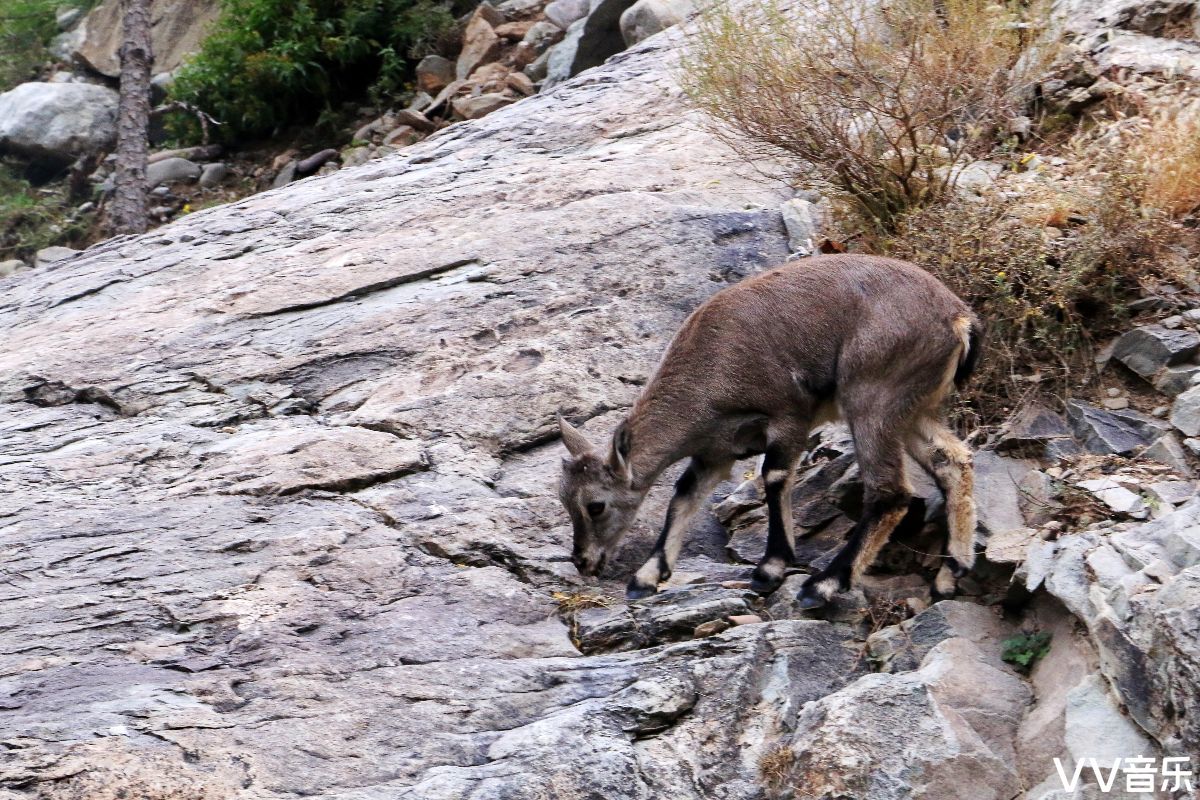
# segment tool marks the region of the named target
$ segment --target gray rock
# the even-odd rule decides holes
[[[808,800],[830,797],[878,800],[961,798],[965,775],[986,775],[987,797],[1006,798],[1018,796],[1021,786],[1012,744],[1021,722],[1022,710],[1032,695],[1023,681],[1009,670],[995,667],[973,643],[954,637],[932,647],[918,672],[867,675],[842,689],[803,708],[790,744],[793,756],[783,784],[792,789],[791,796]]]
[[[918,669],[928,653],[938,644],[948,639],[961,638],[969,640],[978,646],[993,666],[1003,669],[1002,642],[1016,634],[1016,630],[993,609],[973,603],[951,600],[942,600],[902,623],[885,628],[870,635],[867,640],[868,652],[880,671],[901,672]]]
[[[1195,482],[1173,480],[1154,482],[1147,487],[1148,492],[1163,506],[1179,505],[1195,497],[1197,493],[1197,486]]]
[[[172,157],[157,161],[148,165],[146,171],[148,184],[152,187],[164,184],[183,182],[193,182],[199,179],[202,173],[201,166],[187,159],[178,157]]]
[[[60,31],[68,31],[75,27],[83,17],[84,11],[82,8],[69,6],[59,7],[55,14],[55,21]]]
[[[38,250],[35,255],[34,262],[34,268],[42,268],[57,262],[72,258],[78,255],[81,251],[72,248],[60,246],[51,246]]]
[[[104,87],[85,83],[32,83],[22,84],[0,96],[0,149],[53,164],[64,165],[82,155],[100,152],[113,147],[116,135],[117,93]]]
[[[1200,386],[1196,386],[1176,397],[1172,406],[1169,418],[1172,425],[1188,437],[1194,437],[1200,435]]]
[[[225,178],[228,173],[228,167],[222,162],[213,162],[202,166],[201,172],[198,183],[203,188],[213,188],[219,185]]]
[[[1156,389],[1166,395],[1173,397],[1185,391],[1193,385],[1200,379],[1200,365],[1190,364],[1168,367],[1160,371],[1154,378],[1153,383]]]
[[[547,66],[546,85],[553,85],[592,67],[600,65],[611,56],[625,49],[625,42],[620,29],[620,17],[632,4],[634,0],[591,0],[587,16],[570,24],[563,40],[548,51],[551,55]]]
[[[1072,400],[1067,403],[1068,418],[1075,434],[1086,450],[1091,453],[1129,455],[1152,444],[1168,427],[1161,421],[1132,410],[1116,411],[1107,411],[1079,401]]]
[[[620,30],[627,46],[631,46],[655,34],[684,21],[696,11],[697,7],[694,0],[636,0],[633,5],[624,11],[620,18]]]
[[[188,55],[197,52],[208,30],[220,14],[221,4],[218,0],[152,0],[150,9],[151,17],[151,47],[154,54],[154,73],[172,72],[181,65]],[[117,0],[105,0],[91,10],[76,30],[84,35],[71,56],[93,71],[111,78],[118,77],[120,68],[121,22],[122,4]]]
[[[1142,453],[1144,457],[1172,467],[1178,473],[1185,476],[1192,476],[1192,471],[1181,442],[1176,434],[1172,432],[1167,432],[1160,437]]]
[[[1112,356],[1145,379],[1152,379],[1162,368],[1183,363],[1200,351],[1200,335],[1190,330],[1172,330],[1155,324],[1132,329],[1116,340]]]
[[[692,119],[673,86],[666,49],[637,51],[597,71],[598,82],[542,94],[381,159],[178,218],[144,236],[112,238],[51,269],[25,271],[5,280],[0,357],[0,512],[21,546],[5,555],[0,624],[5,640],[0,694],[5,742],[0,792],[44,785],[65,797],[204,795],[210,797],[573,797],[758,797],[757,758],[773,741],[762,732],[790,730],[802,706],[845,685],[867,669],[845,628],[824,622],[779,620],[733,628],[708,638],[619,653],[581,656],[552,593],[592,591],[619,597],[631,563],[645,557],[663,512],[657,491],[601,587],[585,586],[569,562],[570,534],[553,489],[561,452],[551,435],[559,406],[584,416],[625,408],[687,312],[723,285],[786,259],[786,240],[775,212],[788,190],[750,179]],[[598,285],[624,301],[595,306]],[[613,335],[589,365],[578,354]],[[706,753],[702,767],[678,754]]]
[[[435,54],[426,56],[416,65],[415,72],[418,87],[431,95],[435,95],[456,79],[455,63],[441,56]]]
[[[1024,457],[1057,459],[1078,453],[1080,449],[1062,416],[1043,406],[1032,404],[1024,407],[1017,416],[1007,422],[1000,432],[996,446],[998,452]]]
[[[1026,526],[1026,522],[1021,511],[1021,495],[1019,487],[1026,476],[1034,469],[1034,465],[1027,461],[1003,456],[988,450],[977,451],[974,458],[975,474],[975,497],[979,527],[989,533],[996,533]]]
[[[691,637],[698,625],[715,620],[726,620],[732,616],[752,614],[755,595],[747,590],[724,589],[710,585],[665,590],[651,597],[627,605],[586,610],[578,614],[575,622],[580,650],[585,653],[593,653],[640,649]]]
[[[11,259],[0,261],[0,277],[7,277],[21,270],[26,269],[28,265],[22,259]]]
[[[296,177],[298,165],[298,161],[293,159],[284,166],[276,176],[272,183],[272,188],[279,188],[292,182]],[[352,162],[349,154],[343,154],[344,163],[348,165]],[[354,150],[361,151],[366,151],[366,148],[354,148]]]
[[[794,198],[781,205],[780,209],[788,235],[789,249],[793,255],[807,256],[816,254],[820,239],[820,233],[824,223],[824,215],[817,205],[805,199]]]
[[[589,0],[552,0],[544,9],[545,18],[562,30],[566,30],[575,22],[586,17],[590,9]]]
[[[522,40],[523,44],[529,47],[532,51],[540,56],[552,45],[560,41],[564,33],[563,29],[550,22],[544,21],[538,21],[531,27]]]
[[[1122,486],[1111,478],[1098,478],[1078,482],[1077,486],[1090,492],[1113,511],[1117,513],[1140,519],[1144,519],[1149,514],[1145,501],[1137,494]]]
[[[463,34],[463,45],[456,64],[456,78],[460,80],[466,79],[481,65],[492,62],[498,57],[502,42],[495,32],[485,9],[491,9],[492,14],[499,14],[485,2],[480,4],[470,18]]]
[[[517,99],[501,93],[488,93],[480,95],[457,98],[452,103],[453,110],[463,119],[477,119],[513,103]]]

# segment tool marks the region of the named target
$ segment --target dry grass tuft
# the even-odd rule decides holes
[[[1143,203],[1148,207],[1159,210],[1175,219],[1195,214],[1200,208],[1200,103],[1193,102],[1189,105],[1151,114],[1139,128],[1129,151],[1132,168],[1144,175]]]
[[[1140,176],[1116,173],[1094,184],[1034,183],[1022,192],[998,191],[979,197],[955,197],[939,207],[918,210],[898,220],[895,235],[872,243],[878,251],[919,264],[936,275],[974,308],[987,327],[981,364],[963,395],[968,404],[958,410],[985,424],[997,423],[1032,396],[1063,396],[1068,389],[1088,384],[1095,376],[1093,356],[1098,343],[1122,330],[1127,320],[1126,301],[1138,296],[1140,287],[1162,279],[1180,279],[1179,257],[1173,251],[1184,231],[1160,214],[1146,212],[1141,205],[1145,184]]]
[[[580,611],[592,608],[607,608],[613,604],[613,599],[603,594],[584,592],[570,592],[554,591],[550,597],[558,604],[560,612],[565,615],[572,615]]]
[[[795,755],[790,747],[780,743],[767,751],[759,758],[757,766],[760,778],[769,789],[776,790],[782,786],[795,762]]]
[[[1009,120],[1024,108],[1028,90],[1054,56],[1054,47],[1027,48],[1046,3],[1035,0],[897,0],[877,6],[857,0],[793,0],[787,12],[772,3],[756,11],[717,6],[701,17],[697,34],[681,64],[680,81],[691,98],[711,118],[710,131],[749,158],[790,156],[798,184],[848,199],[866,219],[887,228],[904,212],[945,197],[955,171],[996,146]]]

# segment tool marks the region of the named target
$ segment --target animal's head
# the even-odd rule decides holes
[[[633,523],[646,492],[633,489],[630,459],[630,438],[627,426],[623,422],[615,431],[608,452],[603,453],[594,448],[581,432],[559,415],[560,433],[570,456],[564,458],[559,486],[559,496],[571,519],[574,531],[572,561],[582,575],[598,575],[622,537]]]

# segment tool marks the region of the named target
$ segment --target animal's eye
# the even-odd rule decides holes
[[[592,502],[587,504],[586,509],[590,517],[597,517],[603,513],[605,509],[605,503],[601,502]]]

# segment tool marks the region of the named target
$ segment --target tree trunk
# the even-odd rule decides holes
[[[147,136],[151,97],[150,78],[153,57],[150,40],[150,0],[124,0],[123,27],[123,43],[120,51],[121,71],[117,127],[118,131],[113,199],[111,206],[110,226],[113,234],[145,232],[147,225],[147,203],[148,185],[146,172],[148,143]]]

